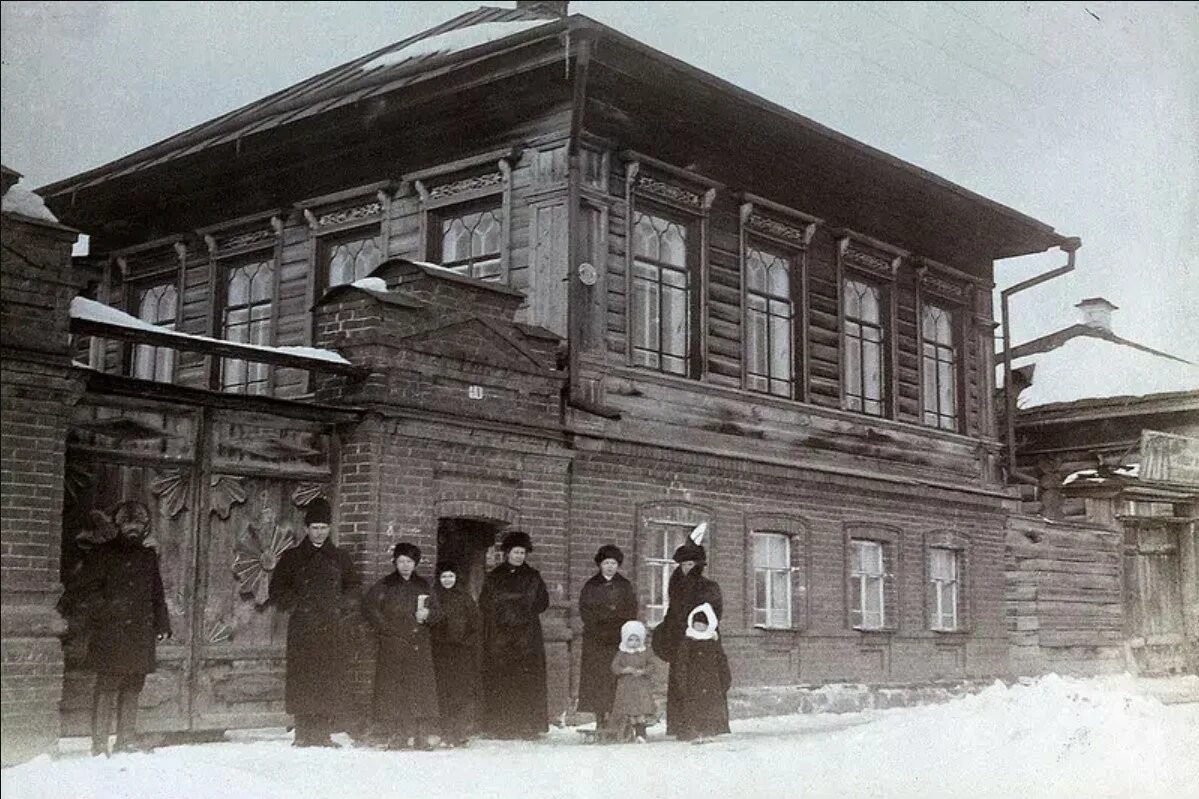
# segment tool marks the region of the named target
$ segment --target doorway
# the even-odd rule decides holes
[[[437,546],[437,562],[453,561],[460,569],[459,580],[464,581],[472,597],[478,599],[489,564],[488,554],[495,546],[501,525],[495,522],[464,518],[441,518],[438,523]]]

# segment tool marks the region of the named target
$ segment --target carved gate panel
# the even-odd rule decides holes
[[[79,405],[69,438],[63,542],[63,579],[68,591],[85,551],[113,533],[112,517],[119,503],[133,500],[144,505],[150,543],[158,552],[174,638],[158,646],[158,665],[142,693],[139,726],[146,731],[184,731],[284,724],[283,689],[286,619],[265,606],[270,575],[280,554],[302,534],[304,506],[317,496],[329,496],[331,436],[327,425],[278,417],[110,397],[89,397]],[[64,735],[87,735],[94,676],[81,667],[86,638],[82,624],[69,621],[62,715]]]

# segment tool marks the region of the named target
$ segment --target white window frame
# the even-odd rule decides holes
[[[753,596],[754,627],[768,629],[789,629],[793,627],[793,608],[794,598],[792,582],[792,576],[795,571],[792,558],[792,536],[782,532],[763,530],[751,532],[754,583]],[[784,545],[784,565],[758,565],[758,543],[781,538]],[[779,574],[783,575],[786,595],[784,606],[785,618],[781,620],[772,618],[772,614],[777,612],[773,601],[774,597],[775,581],[772,577]],[[759,574],[767,574],[765,607],[760,607],[757,600],[757,589]]]
[[[652,519],[647,522],[653,539],[650,543],[654,545],[645,559],[646,565],[650,571],[649,596],[645,609],[647,626],[652,629],[664,619],[669,607],[669,584],[671,576],[678,565],[672,558],[675,549],[684,542],[693,525],[668,520]],[[660,591],[660,596],[655,595]]]
[[[946,547],[935,546],[929,548],[929,580],[932,588],[931,629],[935,631],[954,632],[959,631],[961,622],[960,609],[961,563],[962,559],[960,550]],[[935,567],[936,553],[943,553],[949,554],[953,574],[947,579],[937,576]],[[951,597],[947,604],[945,595],[950,593]],[[950,613],[946,612],[946,604],[950,605]]]
[[[850,572],[851,586],[856,580],[856,606],[851,610],[857,610],[861,622],[854,628],[866,630],[881,630],[887,627],[886,586],[886,555],[884,542],[867,539],[852,538],[850,542],[851,548],[851,561]],[[877,571],[863,571],[861,567],[863,559],[860,555],[860,549],[873,548],[877,553]],[[878,609],[877,625],[867,618],[867,602],[869,595],[877,591]]]

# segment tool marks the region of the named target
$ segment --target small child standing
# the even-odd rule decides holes
[[[711,604],[705,603],[692,610],[688,617],[688,626],[674,662],[679,678],[682,718],[678,720],[678,739],[683,740],[703,740],[712,736],[730,732],[728,720],[727,692],[731,684],[731,675],[727,659],[717,632],[718,620]]]
[[[611,716],[612,730],[618,740],[634,740],[639,743],[646,743],[646,727],[657,721],[656,705],[652,694],[653,680],[653,657],[645,646],[646,628],[641,622],[634,620],[623,623],[621,629],[621,643],[610,668],[617,677],[617,682]]]

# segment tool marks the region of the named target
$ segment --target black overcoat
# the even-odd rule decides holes
[[[439,603],[424,577],[414,574],[406,580],[396,571],[376,582],[363,599],[363,615],[376,634],[378,643],[374,684],[373,719],[378,720],[426,721],[437,719],[439,714],[430,629],[443,618]],[[423,624],[415,619],[420,595],[425,595],[429,616]]]
[[[674,716],[675,734],[683,739],[729,733],[727,692],[731,684],[731,672],[720,640],[695,640],[684,637],[677,650],[671,668],[677,682],[677,696],[669,710]]]
[[[603,714],[611,711],[616,685],[616,678],[611,669],[612,660],[618,651],[621,639],[620,631],[624,623],[637,617],[638,603],[632,584],[619,572],[610,580],[605,580],[602,574],[598,572],[583,585],[579,600],[579,613],[583,623],[582,649],[577,710],[581,712]]]
[[[483,722],[488,731],[500,737],[531,736],[548,730],[548,713],[545,652],[540,616],[549,606],[548,591],[538,571],[526,564],[517,567],[504,563],[492,570],[486,577],[479,600],[484,632],[483,685]]]
[[[675,709],[679,700],[679,675],[674,662],[675,656],[685,635],[688,616],[692,610],[706,602],[712,606],[718,619],[724,618],[721,590],[716,582],[703,576],[703,565],[697,565],[685,576],[679,568],[672,573],[668,588],[669,605],[666,616],[654,630],[651,641],[652,649],[659,658],[670,663],[667,690],[667,735],[679,735],[677,723],[678,714]]]
[[[354,599],[360,583],[349,553],[327,541],[317,548],[306,535],[302,542],[282,553],[272,575],[269,590],[269,602],[279,610],[291,612],[287,631],[285,703],[287,712],[296,715],[318,715],[336,718],[347,710],[348,671],[352,657]]]
[[[433,588],[443,615],[441,621],[431,628],[434,665],[440,714],[445,727],[465,733],[474,724],[478,700],[482,623],[477,604],[467,591],[458,585],[448,590],[438,585]]]
[[[170,635],[171,630],[157,555],[154,550],[125,536],[119,536],[100,545],[86,555],[79,573],[71,586],[71,599],[64,604],[82,623],[88,639],[83,667],[101,674],[147,674],[155,671],[157,635]]]

